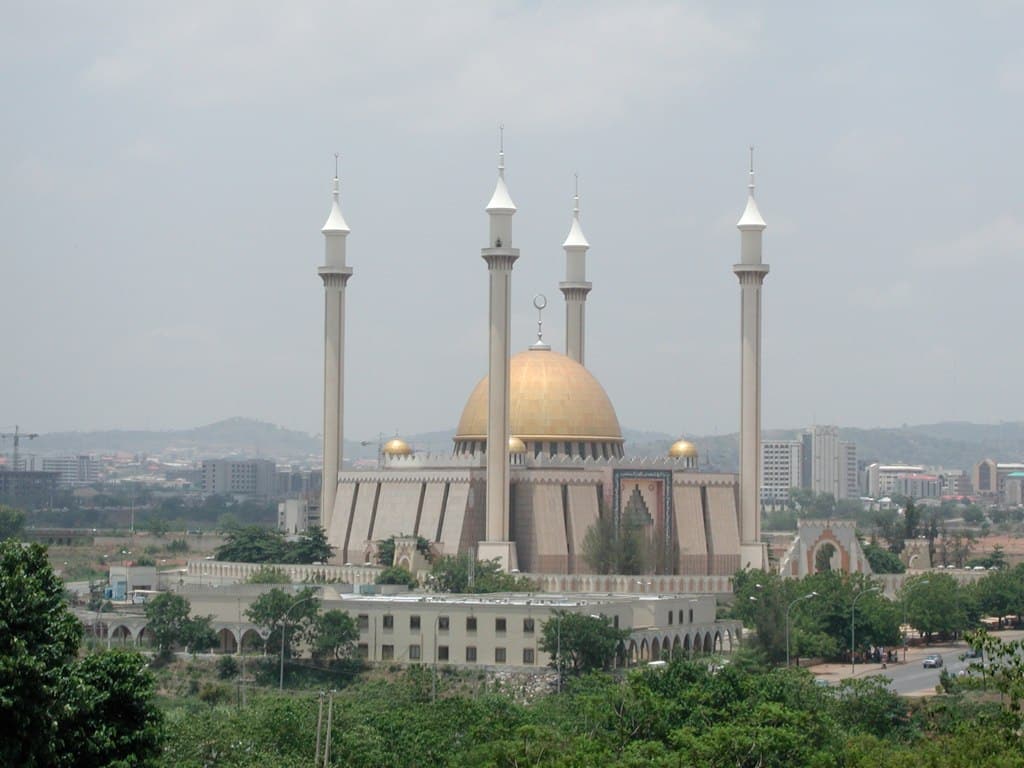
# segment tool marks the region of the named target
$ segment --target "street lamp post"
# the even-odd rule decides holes
[[[881,591],[881,587],[873,587],[861,592],[854,598],[851,609],[851,674],[855,674],[855,610],[858,600],[865,595],[871,592],[877,592]]]
[[[914,582],[912,584],[904,586],[903,595],[903,627],[908,626],[907,619],[907,599],[909,592],[921,585],[925,585],[931,582],[927,579]],[[907,639],[908,635],[905,629],[903,636],[904,642],[904,662],[906,662],[907,648]]]
[[[317,595],[311,595],[301,599],[291,605],[286,611],[282,618],[282,632],[280,652],[280,664],[279,687],[279,691],[283,691],[284,671],[284,656],[285,640],[287,629],[287,619],[292,610],[303,603],[313,599]]]
[[[799,602],[816,597],[819,594],[815,591],[797,598],[790,603],[787,608],[786,613],[786,663],[787,669],[790,665],[790,611]]]
[[[563,665],[561,654],[561,620],[562,616],[561,611],[555,614],[557,619],[556,638],[556,654],[557,676],[557,692],[560,693],[562,685],[562,663]]]

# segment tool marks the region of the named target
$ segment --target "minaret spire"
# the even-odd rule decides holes
[[[761,299],[762,285],[770,267],[762,262],[762,235],[766,225],[754,199],[755,185],[753,159],[753,147],[750,147],[750,159],[747,204],[737,225],[741,235],[741,262],[732,266],[741,286],[741,401],[740,424],[740,515],[741,567],[762,568],[766,566],[766,552],[760,540],[760,467],[761,417]]]
[[[325,240],[325,264],[318,269],[325,291],[323,438],[323,465],[321,499],[321,524],[344,563],[348,556],[344,516],[340,516],[338,531],[332,523],[339,476],[343,463],[344,349],[345,298],[346,285],[354,270],[346,265],[346,242],[350,230],[342,214],[340,204],[339,155],[335,152],[335,171],[333,182],[331,210],[322,230]]]
[[[558,285],[564,296],[566,304],[566,355],[582,365],[585,359],[585,308],[587,296],[592,288],[592,284],[586,281],[585,261],[589,243],[583,233],[580,220],[579,175],[574,173],[573,213],[568,235],[563,244],[566,257],[566,279]]]
[[[510,321],[511,277],[513,266],[519,255],[518,249],[512,247],[512,218],[516,211],[505,181],[505,163],[502,124],[499,128],[499,154],[498,177],[494,193],[486,209],[489,219],[489,243],[480,253],[488,266],[489,284],[489,329],[488,406],[486,457],[486,477],[485,540],[478,543],[477,559],[499,559],[506,571],[517,568],[516,546],[510,531],[509,418]]]

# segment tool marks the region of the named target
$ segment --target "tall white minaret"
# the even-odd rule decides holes
[[[317,269],[323,282],[325,293],[323,449],[323,467],[321,501],[321,526],[329,532],[338,483],[338,475],[342,467],[343,435],[343,419],[345,290],[347,282],[354,270],[346,265],[346,240],[350,230],[341,212],[337,158],[335,154],[336,164],[330,213],[322,231],[325,238],[325,265]]]
[[[585,259],[589,244],[582,231],[580,222],[579,191],[577,177],[572,221],[568,235],[563,244],[566,256],[566,280],[558,285],[566,301],[566,355],[584,366],[585,344],[585,307],[587,296],[592,288],[592,284],[586,281]]]
[[[740,521],[741,567],[763,568],[767,566],[765,549],[760,540],[760,474],[759,470],[761,431],[761,378],[760,374],[761,354],[761,294],[762,284],[770,268],[762,262],[762,233],[766,226],[755,201],[754,192],[753,147],[751,147],[747,205],[737,225],[741,235],[741,262],[732,266],[741,286],[741,404],[740,427]]]
[[[509,432],[510,300],[511,272],[520,252],[512,246],[512,218],[516,211],[504,179],[505,168],[502,135],[499,146],[498,180],[491,199],[486,208],[489,219],[489,243],[480,253],[488,265],[489,283],[489,364],[486,491],[486,541],[479,543],[477,556],[481,559],[499,559],[506,570],[517,568],[516,545],[511,541],[509,519],[509,465],[508,454]]]

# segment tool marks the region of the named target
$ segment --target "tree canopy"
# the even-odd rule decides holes
[[[539,648],[551,656],[550,665],[562,673],[567,671],[576,674],[593,671],[610,669],[621,644],[629,635],[629,631],[615,628],[611,618],[559,610],[543,624]]]
[[[256,563],[299,564],[326,563],[333,554],[333,549],[327,541],[325,533],[322,528],[314,526],[291,542],[279,530],[255,526],[242,526],[228,529],[225,533],[225,541],[216,551],[216,559],[222,561]]]
[[[160,717],[152,702],[153,682],[138,654],[114,650],[77,659],[82,627],[63,602],[63,586],[47,562],[44,547],[7,541],[0,543],[0,718],[5,726],[0,732],[0,764],[25,768],[49,766],[124,766],[149,764],[159,749]]]
[[[532,591],[534,587],[533,582],[526,578],[504,572],[498,560],[473,561],[468,554],[461,554],[442,557],[433,563],[427,584],[432,591],[452,593],[484,593],[526,591]]]

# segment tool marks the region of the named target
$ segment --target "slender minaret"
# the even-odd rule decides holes
[[[512,247],[511,226],[516,207],[511,198],[504,177],[503,134],[500,138],[498,177],[495,190],[486,209],[489,219],[489,244],[480,252],[488,267],[489,281],[489,364],[486,493],[486,541],[479,544],[477,556],[481,559],[500,559],[504,568],[510,570],[517,567],[515,544],[510,541],[509,520],[509,468],[508,453],[509,431],[510,288],[513,265],[520,255],[518,249]]]
[[[321,501],[321,526],[329,532],[338,483],[338,475],[342,467],[343,433],[343,416],[345,287],[354,270],[346,265],[346,240],[350,230],[341,212],[339,196],[338,159],[336,154],[331,211],[322,231],[325,238],[325,265],[318,268],[325,292],[323,451],[323,467]]]
[[[569,233],[563,245],[566,255],[566,280],[558,285],[566,301],[566,355],[584,366],[585,344],[585,307],[587,296],[593,285],[586,281],[585,268],[585,259],[589,244],[582,231],[580,223],[579,192],[577,176],[572,220]]]
[[[766,566],[765,551],[760,541],[760,488],[759,465],[761,422],[760,410],[761,392],[760,366],[761,324],[761,287],[770,267],[762,262],[762,233],[766,226],[755,201],[754,192],[753,147],[751,147],[747,205],[737,225],[741,235],[741,262],[732,266],[741,286],[741,403],[740,426],[740,521],[741,567],[762,568]]]

